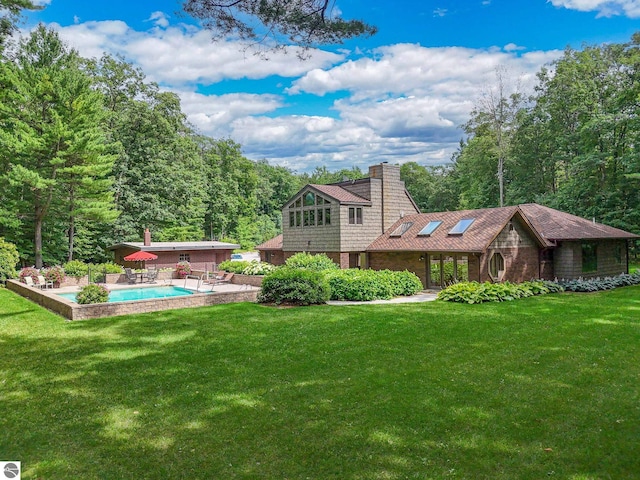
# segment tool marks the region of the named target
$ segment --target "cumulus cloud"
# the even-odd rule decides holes
[[[312,57],[304,63],[296,60],[295,53],[274,52],[267,62],[249,52],[243,55],[238,44],[231,41],[212,43],[209,32],[185,25],[169,26],[161,29],[155,28],[148,31],[136,31],[121,21],[91,21],[69,26],[51,25],[59,30],[61,37],[86,57],[99,57],[103,52],[118,53],[140,66],[149,77],[161,83],[176,84],[212,84],[227,79],[260,79],[275,75],[286,77],[297,77],[306,72],[310,66],[322,69],[339,61],[344,57],[330,52],[314,51]],[[169,18],[160,12],[154,12],[149,19],[164,25]]]
[[[623,15],[632,18],[640,18],[640,0],[549,0],[554,6],[586,12],[594,11],[597,12],[599,17],[607,17],[619,15]]]

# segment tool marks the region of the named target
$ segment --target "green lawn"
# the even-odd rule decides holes
[[[278,309],[248,303],[70,323],[5,290],[0,288],[0,460],[21,460],[24,479],[410,479],[640,479],[640,287],[628,287],[605,293],[549,295],[500,304],[460,305],[435,302],[426,304]]]

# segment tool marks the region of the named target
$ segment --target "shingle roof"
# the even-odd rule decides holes
[[[400,250],[415,251],[478,252],[483,252],[518,211],[518,207],[510,207],[418,214],[403,217],[368,247],[366,251],[396,251]],[[468,228],[463,235],[449,235],[448,232],[462,219],[473,218],[474,222]],[[418,233],[431,221],[440,221],[444,222],[429,236],[418,236]],[[390,236],[401,224],[407,222],[414,223],[401,237]]]
[[[338,185],[330,185],[310,184],[309,186],[326,195],[338,201],[343,204],[371,205],[371,201],[366,199],[351,192]]]
[[[483,252],[514,216],[521,218],[542,246],[553,247],[556,241],[590,239],[623,239],[640,238],[636,235],[622,230],[594,222],[563,212],[536,204],[525,204],[518,206],[448,212],[429,213],[406,216],[399,220],[369,246],[367,251],[431,251],[454,252]],[[460,219],[475,218],[475,220],[463,235],[448,235],[450,231]],[[417,235],[430,221],[440,221],[444,222],[429,236]],[[412,226],[401,236],[392,236],[401,224],[411,222]]]
[[[132,247],[139,250],[152,252],[155,251],[191,250],[220,250],[231,249],[231,250],[240,248],[240,245],[223,242],[213,241],[198,241],[194,242],[151,242],[151,245],[145,246],[143,242],[125,242],[111,246],[109,249],[115,249],[122,246]]]
[[[526,216],[537,231],[545,238],[554,241],[588,239],[626,239],[639,238],[637,235],[609,226],[593,222],[580,217],[537,204],[533,203],[518,206]]]
[[[256,250],[281,250],[283,246],[283,235],[279,233],[279,235],[255,247]]]

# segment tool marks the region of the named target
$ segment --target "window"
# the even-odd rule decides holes
[[[597,271],[597,244],[589,242],[583,242],[582,245],[582,273],[591,273]]]
[[[622,264],[623,260],[622,250],[622,246],[620,243],[616,243],[615,247],[614,248],[614,254],[616,263],[621,264]]]
[[[464,234],[466,230],[470,227],[474,220],[473,218],[469,219],[463,219],[458,222],[449,232],[449,235],[460,235]]]
[[[489,273],[492,279],[498,281],[502,279],[504,272],[505,268],[504,261],[504,257],[499,253],[497,252],[493,254],[490,260]]]
[[[190,259],[190,254],[186,253],[183,253],[179,254],[179,260],[180,262],[184,261],[188,262],[192,261]]]
[[[315,194],[312,192],[307,192],[304,196],[304,206],[310,206],[315,205]]]
[[[359,224],[359,225],[363,224],[363,215],[362,208],[360,207],[349,207],[349,212],[348,210],[349,218],[349,224],[353,225],[354,224]]]
[[[331,202],[311,191],[307,190],[289,204],[289,228],[300,227],[312,227],[326,225],[330,225],[330,208],[326,208]]]
[[[403,235],[406,231],[410,229],[413,224],[413,222],[404,222],[394,230],[390,235],[392,237],[399,237]]]
[[[440,221],[429,221],[429,222],[418,234],[418,235],[423,236],[429,236],[444,222]]]

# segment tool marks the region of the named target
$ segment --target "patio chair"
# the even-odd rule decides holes
[[[37,276],[38,282],[36,286],[41,289],[49,288],[53,288],[53,282],[51,281],[47,281],[43,275],[39,275]]]
[[[222,284],[226,284],[230,283],[231,280],[234,275],[234,273],[232,272],[228,272],[224,274],[224,276],[220,279],[216,279],[215,283],[213,284],[217,285]]]
[[[31,287],[35,287],[37,285],[35,285],[31,276],[25,276],[27,277],[23,277],[23,280],[26,285]]]
[[[150,267],[147,269],[146,278],[148,283],[156,283],[157,276],[158,274],[158,270],[154,267]]]
[[[137,278],[138,278],[137,274],[130,269],[132,268],[125,268],[125,274],[128,281],[128,283],[133,284],[137,282]]]

